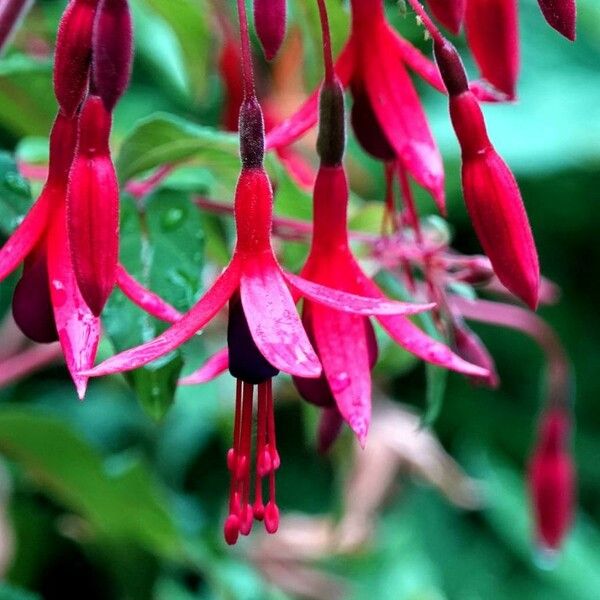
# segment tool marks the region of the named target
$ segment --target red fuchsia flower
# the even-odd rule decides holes
[[[67,239],[65,198],[67,191],[68,175],[75,150],[77,135],[77,120],[59,114],[54,124],[50,138],[50,161],[48,178],[39,198],[18,228],[0,250],[0,280],[4,279],[24,261],[24,269],[13,298],[13,314],[17,323],[23,332],[33,340],[43,343],[59,340],[70,372],[81,398],[85,392],[87,377],[79,372],[92,366],[96,353],[100,332],[100,323],[87,306],[81,295],[77,285]]]
[[[569,448],[569,442],[571,426],[569,411],[563,407],[552,407],[542,414],[537,444],[530,461],[528,472],[528,483],[535,523],[537,542],[543,550],[554,552],[559,550],[572,523],[575,500],[575,472]]]
[[[439,36],[434,43],[435,55],[449,94],[451,120],[461,147],[463,192],[468,211],[477,235],[501,282],[513,293],[534,309],[538,302],[540,279],[538,257],[530,227],[518,186],[512,173],[495,150],[488,137],[484,119],[478,102],[468,87],[466,74],[458,53],[450,43]]]
[[[108,143],[111,126],[111,117],[99,96],[88,96],[84,104],[79,122],[79,136],[77,149],[71,170],[67,201],[67,215],[70,247],[76,275],[80,290],[87,304],[95,315],[99,315],[115,284],[119,245],[119,189]]]
[[[468,43],[484,79],[504,93],[511,99],[515,99],[520,60],[518,14],[518,0],[467,0],[465,20],[465,27]]]
[[[275,501],[275,471],[280,463],[276,448],[271,380],[281,370],[300,377],[319,377],[322,367],[298,316],[288,284],[299,294],[338,309],[362,314],[403,312],[410,314],[424,310],[426,306],[394,302],[378,298],[367,298],[329,289],[284,272],[277,262],[271,244],[273,196],[269,180],[263,166],[264,148],[264,129],[262,112],[255,95],[249,42],[243,0],[238,1],[242,42],[245,99],[240,112],[240,151],[242,166],[234,201],[237,238],[232,260],[214,284],[189,312],[170,328],[152,341],[114,356],[91,370],[84,371],[84,375],[97,376],[137,368],[175,349],[188,340],[210,321],[220,309],[229,303],[228,344],[229,370],[237,380],[234,444],[228,455],[231,483],[229,513],[224,530],[226,542],[233,544],[239,535],[250,533],[253,519],[264,520],[267,531],[274,532],[278,525],[278,511]],[[256,448],[254,504],[251,506],[252,412],[255,385],[258,389],[258,431]],[[262,481],[269,477],[269,500],[265,506],[262,497]]]
[[[2,51],[18,27],[21,21],[32,5],[34,0],[4,0],[0,5],[0,53]]]
[[[540,8],[548,24],[568,39],[574,42],[576,35],[576,0],[538,0]]]
[[[466,4],[468,0],[426,0],[429,6],[433,15],[439,21],[454,34],[458,34],[461,28],[465,13]]]
[[[286,0],[253,0],[255,28],[257,35],[261,43],[265,56],[268,60],[272,60],[279,50],[284,40],[286,28]]]

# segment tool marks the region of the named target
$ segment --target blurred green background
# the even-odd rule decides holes
[[[522,73],[517,104],[484,108],[492,139],[519,179],[539,248],[543,272],[563,289],[560,303],[540,312],[557,330],[569,352],[576,374],[576,431],[574,449],[579,471],[577,520],[561,559],[553,566],[535,555],[522,477],[541,399],[542,354],[532,341],[513,331],[475,327],[495,357],[503,385],[496,393],[477,388],[451,373],[441,414],[430,431],[417,434],[418,416],[425,409],[425,370],[397,352],[387,356],[376,377],[381,417],[371,436],[374,450],[358,459],[347,431],[327,458],[314,451],[315,412],[299,403],[285,378],[279,378],[277,424],[283,466],[278,476],[278,502],[284,518],[281,535],[267,540],[258,532],[229,549],[220,537],[228,486],[225,456],[232,430],[233,387],[227,376],[204,386],[174,389],[181,366],[187,373],[223,341],[223,320],[176,355],[129,376],[92,381],[85,403],[78,402],[64,367],[58,361],[0,389],[0,580],[0,600],[77,598],[143,600],[334,598],[398,600],[493,599],[593,600],[600,597],[600,414],[595,405],[600,393],[600,313],[597,308],[600,216],[594,206],[600,199],[600,6],[596,0],[579,0],[578,42],[569,44],[545,25],[534,0],[521,0]],[[226,260],[232,232],[230,219],[200,214],[190,201],[194,193],[225,201],[231,194],[237,170],[236,137],[217,131],[224,93],[215,65],[219,39],[208,0],[131,0],[136,25],[136,53],[132,86],[117,108],[113,141],[120,175],[133,176],[165,160],[189,158],[142,207],[123,197],[122,260],[139,277],[183,311],[201,292],[201,268],[210,276]],[[57,21],[65,3],[59,0],[38,1],[11,48],[0,60],[0,145],[3,182],[0,186],[0,239],[8,236],[31,201],[28,189],[15,184],[13,157],[33,163],[45,161],[48,130],[55,110],[51,87],[51,54]],[[447,165],[449,216],[457,249],[479,252],[460,197],[458,150],[448,123],[446,99],[422,87],[423,97]],[[161,328],[115,293],[103,316],[107,334],[100,355],[136,344]],[[291,38],[304,40],[303,77],[308,90],[318,83],[320,42],[313,1],[289,0]],[[377,206],[383,192],[380,168],[350,141],[349,163],[367,206]],[[278,180],[277,211],[307,216],[309,203],[273,159],[269,166]],[[421,31],[390,1],[387,12],[400,30],[427,50]],[[347,31],[347,11],[337,0],[329,1],[335,40],[338,49]],[[6,315],[16,278],[0,283],[0,314]],[[298,266],[306,248],[291,244],[284,254],[290,266]],[[270,71],[257,53],[265,93],[269,92]],[[379,483],[387,489],[384,501],[367,502]],[[368,211],[358,209],[354,224],[361,227]],[[388,425],[398,422],[399,443]],[[40,185],[32,182],[33,198]]]

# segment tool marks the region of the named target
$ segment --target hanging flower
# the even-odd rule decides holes
[[[13,298],[13,314],[17,323],[23,332],[34,341],[48,343],[59,339],[64,356],[80,397],[85,393],[87,378],[79,372],[92,366],[96,353],[100,332],[100,323],[87,306],[78,288],[68,247],[65,200],[67,191],[68,176],[75,150],[77,135],[77,119],[58,114],[50,136],[50,161],[48,177],[40,196],[26,217],[0,251],[0,281],[4,279],[24,261],[24,269]]]
[[[462,155],[462,179],[465,202],[477,235],[501,282],[534,310],[538,302],[540,278],[538,257],[530,227],[518,186],[511,171],[495,150],[488,137],[483,115],[476,99],[468,87],[466,75],[459,56],[451,43],[442,39],[434,42],[435,56],[449,93],[451,120],[461,147]]]

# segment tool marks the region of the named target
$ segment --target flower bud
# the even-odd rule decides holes
[[[70,249],[76,277],[82,296],[94,314],[99,315],[115,284],[118,257],[119,191],[117,180],[108,145],[111,123],[111,117],[98,96],[89,96],[83,108],[79,125],[79,143],[71,171],[67,201],[67,219]]]
[[[133,49],[133,37],[131,17],[127,0],[101,0],[94,25],[93,38],[93,54],[92,75],[94,86],[94,92],[101,97],[108,111],[112,112],[116,104],[128,85],[131,72]]]
[[[465,18],[465,25],[468,42],[483,77],[499,90],[507,94],[511,100],[515,97],[520,58],[519,53],[518,9],[516,0],[468,0]]]
[[[576,0],[538,0],[540,8],[548,24],[568,39],[574,42],[576,35]]]
[[[266,59],[271,60],[274,58],[281,46],[285,36],[286,24],[286,0],[254,0],[254,16],[256,32],[261,43]]]
[[[554,551],[559,549],[572,522],[575,497],[575,477],[574,468],[568,447],[568,441],[570,430],[570,417],[563,408],[552,408],[543,416],[539,433],[538,442],[529,464],[528,481],[538,541],[544,549]]]
[[[97,4],[97,0],[71,0],[67,6],[59,23],[57,36],[54,67],[54,86],[55,94],[62,112],[67,116],[73,116],[79,107],[88,88],[88,81],[90,64],[92,53],[92,33]]]
[[[322,166],[337,166],[342,163],[345,147],[345,115],[343,90],[339,81],[336,77],[333,82],[325,82],[321,89],[319,100],[319,129],[317,143],[317,150]]]
[[[431,11],[438,21],[439,21],[454,34],[458,34],[461,28],[466,6],[466,0],[427,0]]]
[[[512,292],[534,310],[538,303],[540,279],[538,257],[529,223],[518,186],[511,171],[492,146],[488,137],[482,113],[478,103],[471,92],[465,92],[457,96],[450,96],[450,110],[452,122],[462,150],[462,178],[464,199],[476,233],[500,281]]]

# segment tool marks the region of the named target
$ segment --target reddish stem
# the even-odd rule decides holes
[[[248,27],[248,23],[245,4],[244,0],[237,0],[238,13],[240,29],[241,48],[242,60],[242,71],[244,86],[244,98],[249,99],[255,96],[255,87],[251,48]]]
[[[326,7],[325,0],[317,0],[320,18],[323,46],[323,53],[325,72],[325,81],[328,83],[333,83],[335,75],[333,61],[331,39],[328,16]]]
[[[436,42],[442,44],[446,41],[439,29],[428,15],[423,6],[419,0],[408,0],[408,1],[428,32],[432,39]]]

